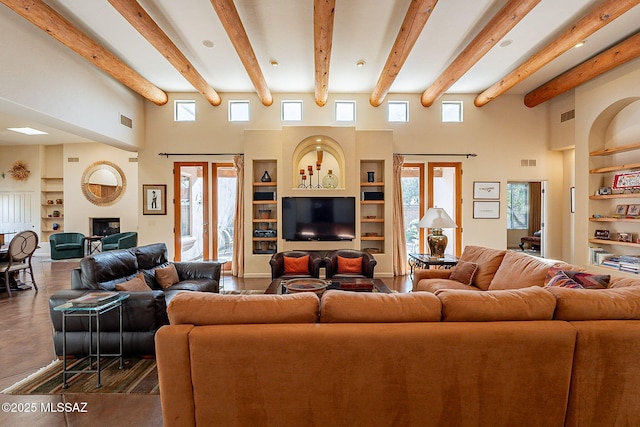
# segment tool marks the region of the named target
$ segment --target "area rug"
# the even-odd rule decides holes
[[[97,377],[95,373],[67,374],[67,380],[68,388],[62,389],[62,360],[57,360],[1,392],[2,394],[23,395],[33,395],[89,393],[149,394],[154,395],[159,394],[158,376],[155,359],[125,358],[123,369],[119,369],[119,360],[115,358],[103,358],[102,362],[101,379],[102,387],[97,388]],[[70,360],[66,369],[73,370],[80,370],[86,368],[89,361],[85,358],[78,360]]]
[[[227,291],[221,291],[220,294],[229,295],[247,295],[260,294],[264,294],[264,290],[231,290]]]

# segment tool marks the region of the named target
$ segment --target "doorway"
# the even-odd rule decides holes
[[[534,255],[544,257],[545,247],[544,231],[545,181],[508,181],[507,186],[507,249],[522,250]],[[539,237],[539,242],[531,238]]]

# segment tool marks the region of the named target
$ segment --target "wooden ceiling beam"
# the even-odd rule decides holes
[[[432,12],[438,0],[412,0],[410,4],[401,27],[375,87],[370,97],[370,104],[375,107],[380,106],[405,62],[422,31]]]
[[[249,77],[252,82],[263,105],[268,106],[272,105],[273,99],[250,42],[233,1],[234,0],[210,0],[226,32],[247,72]]]
[[[152,45],[156,48],[169,63],[176,68],[191,85],[203,95],[212,106],[220,106],[221,100],[219,95],[205,80],[185,56],[136,0],[108,0],[111,5]]]
[[[565,72],[530,92],[524,97],[524,104],[528,107],[534,107],[582,84],[598,76],[640,56],[640,33],[637,33],[618,44]]]
[[[576,23],[557,38],[536,53],[502,79],[480,94],[475,98],[474,103],[477,107],[483,106],[527,78],[547,64],[598,30],[614,20],[635,6],[640,4],[640,0],[604,0]]]
[[[525,16],[542,0],[510,0],[491,20],[446,69],[422,95],[421,102],[424,107],[429,107],[485,55]]]
[[[315,76],[315,101],[317,105],[321,107],[326,104],[328,97],[328,89],[330,62],[334,21],[335,0],[314,0],[314,54]]]
[[[54,38],[86,59],[121,83],[140,95],[157,105],[165,105],[168,101],[168,95],[143,77],[102,46],[74,26],[57,12],[40,0],[0,0],[0,2]]]

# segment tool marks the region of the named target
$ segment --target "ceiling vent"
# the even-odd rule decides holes
[[[535,159],[521,159],[521,166],[524,167],[531,167],[536,166],[537,163]]]
[[[565,112],[561,114],[561,122],[563,122],[574,119],[575,117],[575,109],[572,109],[572,110]]]
[[[125,126],[131,128],[132,128],[132,119],[121,114],[120,115],[120,123]]]

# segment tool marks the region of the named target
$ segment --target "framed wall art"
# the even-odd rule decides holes
[[[474,181],[473,196],[474,199],[486,199],[499,200],[500,196],[500,182],[480,182]]]
[[[619,215],[626,215],[629,205],[623,204],[616,206],[616,214]]]
[[[639,216],[640,214],[640,204],[630,204],[628,207],[627,215],[632,216]]]
[[[166,215],[166,185],[159,184],[157,185],[153,185],[143,184],[143,215]]]
[[[498,219],[500,216],[500,201],[473,201],[473,219]]]

